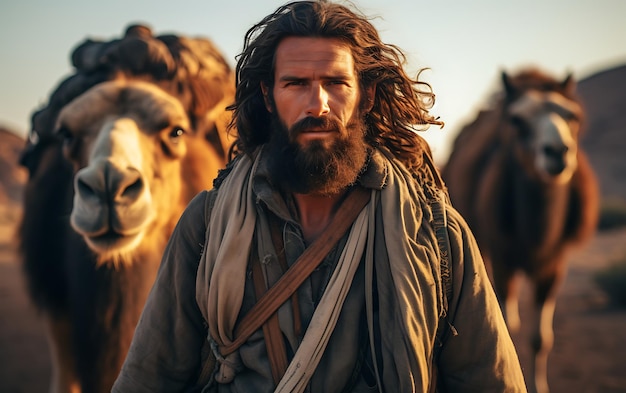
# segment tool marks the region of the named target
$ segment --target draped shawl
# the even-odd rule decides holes
[[[424,191],[412,173],[384,150],[373,153],[384,162],[386,173],[385,185],[382,190],[372,190],[370,203],[361,213],[352,227],[345,248],[300,346],[276,391],[293,392],[303,391],[318,363],[336,321],[356,268],[365,252],[366,276],[366,306],[373,359],[378,359],[376,370],[378,385],[394,391],[411,392],[427,391],[430,380],[432,350],[439,317],[443,310],[437,241],[432,227],[428,224],[432,219]],[[252,180],[259,162],[263,155],[261,151],[252,158],[240,157],[222,183],[212,211],[206,237],[205,249],[197,275],[197,298],[203,314],[209,325],[210,338],[219,346],[232,343],[234,329],[243,300],[246,271],[254,231],[259,212],[256,197],[252,190]],[[238,356],[236,352],[221,360],[222,370],[217,382],[226,382],[234,377]],[[378,305],[374,305],[373,291],[374,284],[378,294]]]

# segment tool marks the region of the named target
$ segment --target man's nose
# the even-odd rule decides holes
[[[323,115],[328,114],[330,110],[328,103],[328,93],[325,89],[323,85],[315,83],[311,85],[311,90],[308,104],[305,111],[307,116],[315,117],[319,117]]]

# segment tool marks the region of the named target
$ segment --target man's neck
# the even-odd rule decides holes
[[[325,196],[309,194],[293,194],[294,199],[298,210],[300,224],[302,228],[304,239],[307,245],[311,244],[327,227],[335,213],[342,200],[345,195],[345,191],[339,194],[331,196]]]

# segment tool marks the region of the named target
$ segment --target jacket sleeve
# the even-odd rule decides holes
[[[200,368],[201,349],[206,336],[205,324],[195,298],[195,285],[196,275],[203,248],[208,210],[207,203],[209,192],[203,191],[191,201],[182,215],[165,249],[157,277],[150,293],[139,321],[125,362],[112,390],[119,393],[135,392],[171,392],[184,391],[194,384]]]
[[[450,207],[447,212],[450,243],[453,295],[449,307],[449,320],[458,334],[448,334],[444,342],[439,359],[439,376],[447,392],[527,392],[517,353],[510,336],[474,237],[466,223],[457,211]]]

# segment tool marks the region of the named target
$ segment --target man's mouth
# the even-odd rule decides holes
[[[300,132],[298,138],[302,140],[324,139],[329,137],[334,134],[336,134],[336,131],[332,130],[322,129],[309,129],[304,131]]]
[[[336,130],[328,129],[318,129],[315,128],[311,129],[304,130],[300,133],[306,134],[307,133],[331,133],[336,132]]]

